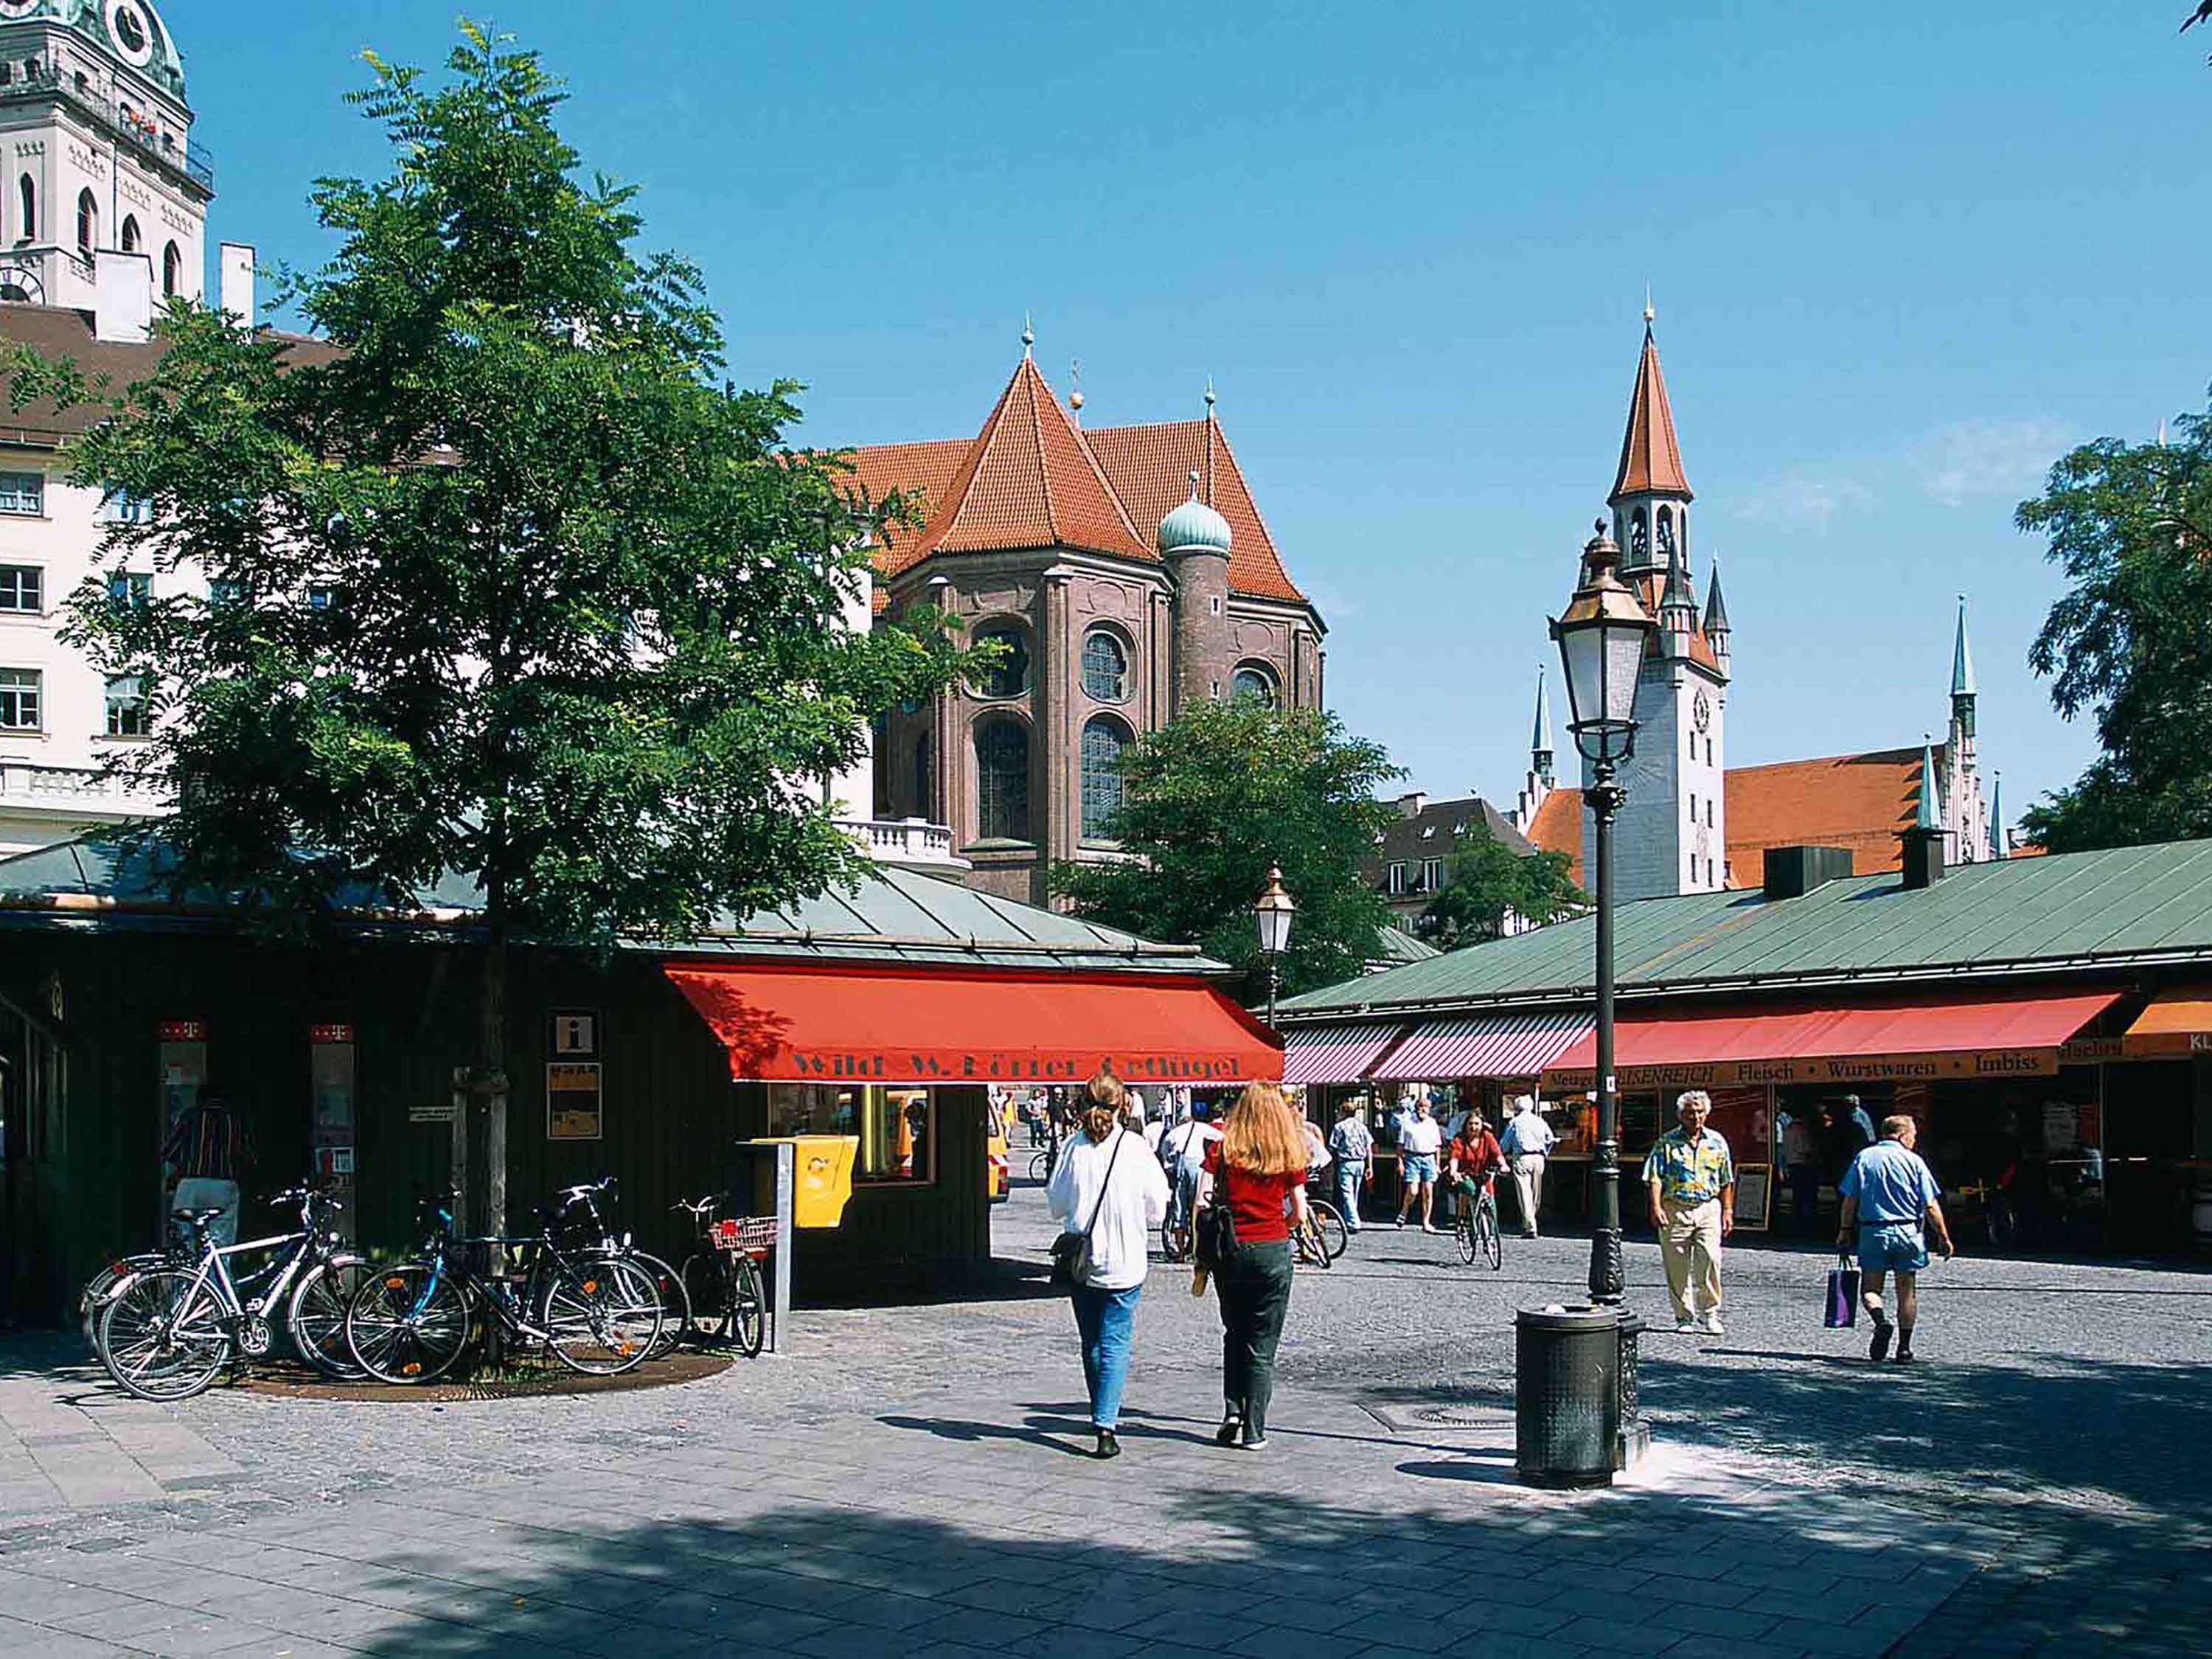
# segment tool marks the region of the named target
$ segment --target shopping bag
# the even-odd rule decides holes
[[[1828,1270],[1826,1276],[1826,1300],[1824,1321],[1826,1328],[1850,1328],[1856,1325],[1860,1299],[1862,1279],[1860,1271],[1846,1256],[1839,1256],[1838,1264]]]

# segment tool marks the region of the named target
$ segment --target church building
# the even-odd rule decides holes
[[[1115,765],[1124,747],[1198,701],[1249,696],[1295,708],[1322,706],[1324,622],[1289,575],[1215,414],[1210,386],[1201,420],[1084,428],[1079,391],[1061,402],[1037,368],[1026,327],[1022,356],[1000,398],[974,438],[869,447],[854,453],[859,480],[878,499],[895,488],[921,496],[927,519],[920,530],[892,531],[877,556],[876,603],[891,616],[925,605],[957,617],[969,641],[1000,642],[1005,657],[988,677],[889,714],[877,733],[874,786],[878,813],[951,826],[954,851],[972,866],[969,884],[1024,902],[1045,903],[1050,865],[1117,856],[1105,826],[1121,794]]]
[[[1978,767],[1975,680],[1961,595],[1954,647],[1946,741],[1733,769],[1726,764],[1725,715],[1733,688],[1732,631],[1716,564],[1700,607],[1694,588],[1692,503],[1648,308],[1643,344],[1609,507],[1611,538],[1620,551],[1619,572],[1660,623],[1638,683],[1636,752],[1619,773],[1627,796],[1615,822],[1616,896],[1630,899],[1759,885],[1765,848],[1812,844],[1848,848],[1857,875],[1899,868],[1902,833],[1920,820],[1923,806],[1945,833],[1948,863],[1977,862],[2006,854],[1994,783],[1985,799]],[[1593,826],[1580,788],[1558,786],[1548,701],[1540,676],[1530,764],[1510,823],[1538,849],[1570,852],[1577,880],[1585,884]]]

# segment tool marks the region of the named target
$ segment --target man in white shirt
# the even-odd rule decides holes
[[[1200,1103],[1193,1107],[1191,1116],[1164,1133],[1159,1145],[1159,1159],[1171,1178],[1173,1191],[1171,1214],[1187,1224],[1194,1215],[1206,1181],[1203,1165],[1207,1147],[1222,1138],[1222,1129],[1210,1121],[1211,1109]]]
[[[1431,1233],[1441,1231],[1433,1224],[1432,1215],[1435,1185],[1438,1172],[1438,1157],[1443,1146],[1443,1129],[1423,1104],[1416,1103],[1409,1108],[1401,1122],[1400,1149],[1402,1174],[1401,1206],[1395,1224],[1402,1229],[1416,1194],[1419,1200],[1422,1231]]]
[[[1538,1218],[1548,1154],[1557,1142],[1557,1135],[1538,1110],[1535,1097],[1526,1095],[1516,1098],[1514,1113],[1500,1138],[1501,1148],[1509,1158],[1520,1210],[1524,1239],[1539,1237]]]

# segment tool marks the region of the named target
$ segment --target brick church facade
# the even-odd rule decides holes
[[[922,604],[956,616],[970,640],[1002,642],[1006,659],[988,679],[891,712],[878,730],[874,762],[877,811],[948,824],[973,885],[1022,902],[1044,903],[1050,865],[1117,856],[1103,827],[1121,793],[1114,767],[1123,748],[1199,700],[1252,696],[1293,708],[1321,707],[1326,625],[1288,574],[1214,413],[1211,389],[1201,420],[1084,429],[1079,392],[1062,404],[1036,367],[1026,330],[1022,356],[1000,399],[974,438],[870,447],[854,453],[859,483],[878,498],[895,488],[920,496],[927,520],[919,530],[894,531],[877,553],[876,607],[894,615]]]

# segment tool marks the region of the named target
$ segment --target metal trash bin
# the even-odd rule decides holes
[[[1620,1421],[1619,1310],[1611,1307],[1556,1307],[1520,1310],[1516,1316],[1516,1474],[1522,1484],[1553,1489],[1609,1486],[1615,1472]]]

